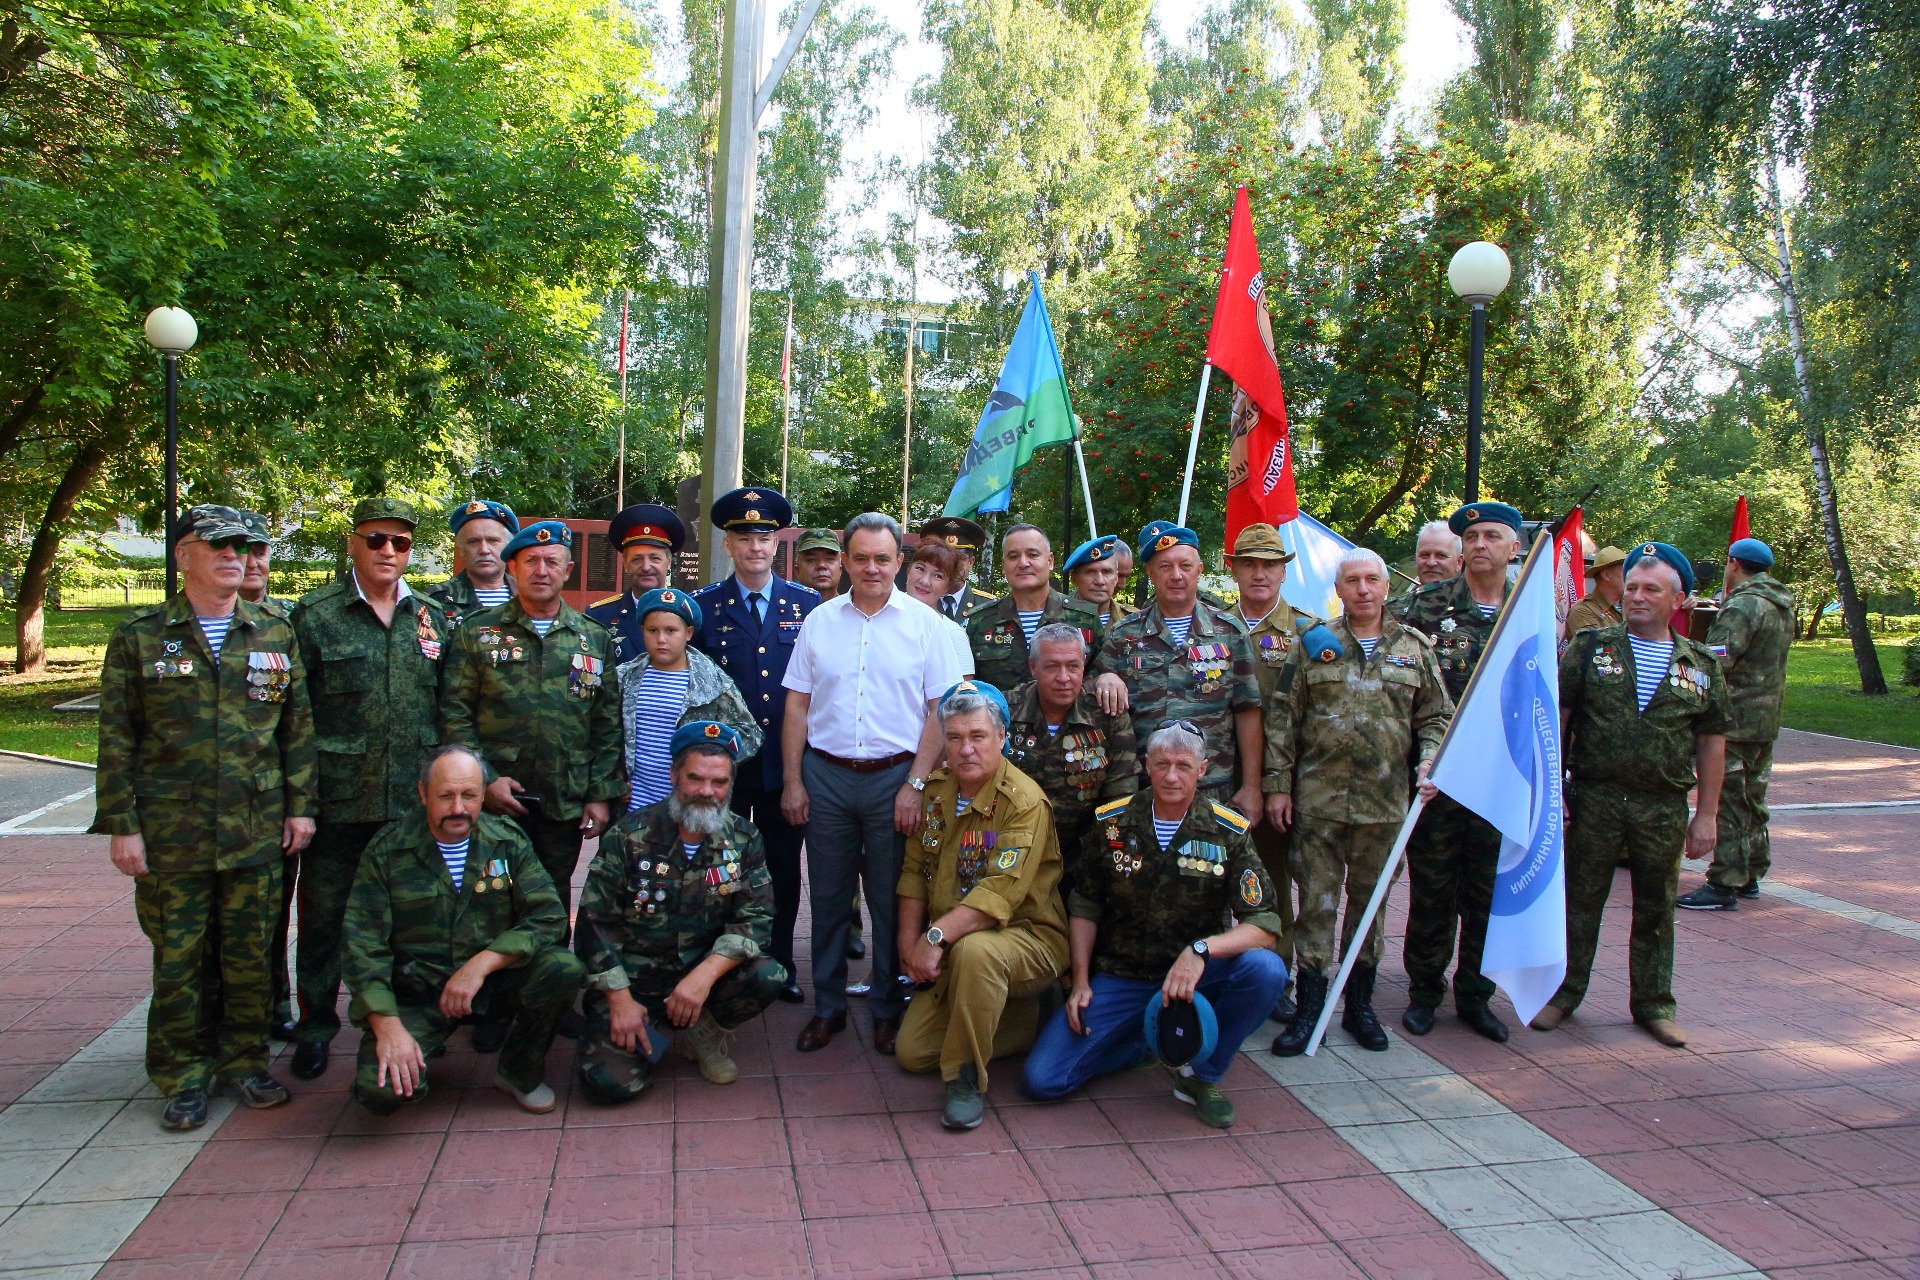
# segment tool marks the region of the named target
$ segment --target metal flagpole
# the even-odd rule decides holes
[[[783,423],[781,477],[781,491],[783,495],[787,492],[790,432],[791,428],[791,358],[793,311],[793,299],[790,293],[783,343],[782,370],[783,404]]]
[[[626,408],[628,400],[628,324],[631,292],[629,288],[624,294],[620,331],[619,373],[622,413],[619,431],[616,509],[624,509],[624,472],[626,441]]]
[[[913,409],[913,369],[915,318],[910,313],[907,331],[907,340],[903,381],[905,401],[905,414],[903,436],[902,488],[901,524],[904,529],[910,524],[909,507],[911,429]]]
[[[1087,514],[1089,539],[1098,537],[1097,523],[1094,512],[1085,460],[1080,438],[1077,431],[1073,443]]]
[[[1212,366],[1210,362],[1204,365],[1195,408],[1186,462],[1186,467],[1177,522],[1182,526],[1186,526],[1191,489],[1197,456],[1197,450],[1205,399],[1210,381]]]

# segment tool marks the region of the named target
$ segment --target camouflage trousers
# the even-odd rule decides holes
[[[509,1022],[507,1034],[498,1056],[496,1072],[523,1093],[543,1082],[547,1052],[562,1017],[571,1006],[584,981],[584,966],[571,952],[556,946],[543,947],[523,964],[488,975],[476,996],[469,1019],[450,1019],[439,1010],[439,990],[396,990],[399,1019],[429,1060],[447,1041],[457,1027],[467,1022]],[[375,1114],[387,1115],[428,1096],[430,1060],[411,1096],[401,1096],[379,1082],[376,1036],[369,1027],[362,1035],[352,1087],[353,1098]]]
[[[272,997],[271,948],[280,895],[282,861],[276,856],[261,865],[226,871],[141,875],[135,882],[135,916],[153,951],[152,995],[147,1026],[146,1069],[151,1082],[165,1095],[247,1078],[266,1069],[269,1053],[267,1035]]]
[[[1285,964],[1290,978],[1295,971],[1296,929],[1295,893],[1299,882],[1291,866],[1290,850],[1295,838],[1292,831],[1281,832],[1263,820],[1249,832],[1255,850],[1278,892],[1278,900],[1274,906],[1283,926],[1274,949]]]
[[[583,1001],[585,1027],[577,1045],[576,1075],[581,1091],[591,1101],[608,1104],[627,1102],[640,1095],[650,1082],[654,1065],[663,1057],[673,1028],[664,1005],[670,989],[656,996],[633,993],[645,1009],[651,1052],[627,1051],[612,1043],[608,999],[604,992],[588,989]],[[772,958],[763,956],[738,965],[715,982],[704,1008],[722,1030],[732,1031],[764,1013],[788,980],[788,970]]]
[[[1301,970],[1333,975],[1352,940],[1359,920],[1373,892],[1399,829],[1399,823],[1343,823],[1298,814],[1293,828],[1291,858],[1292,878],[1300,885],[1300,907],[1294,941]],[[1377,967],[1384,951],[1384,908],[1373,920],[1358,962]],[[1338,951],[1333,943],[1343,886],[1346,906]]]
[[[364,848],[384,823],[333,823],[322,818],[310,843],[301,855],[296,888],[297,938],[295,945],[296,1039],[302,1042],[329,1042],[341,1031],[337,1002],[341,981],[343,929],[348,898]]]
[[[1028,930],[992,928],[970,933],[951,944],[933,989],[917,994],[907,1008],[896,1039],[896,1061],[903,1070],[919,1074],[938,1070],[944,1080],[955,1080],[966,1063],[975,1065],[977,1087],[987,1090],[989,1061],[1030,1050],[1041,1024],[1041,995],[1058,984],[1067,959],[1064,942],[1058,934],[1042,935]]]
[[[538,859],[553,881],[563,906],[571,915],[574,873],[579,861],[583,840],[578,818],[555,820],[529,814],[510,818],[527,836]],[[563,945],[571,937],[571,925],[562,941]]]
[[[1718,810],[1718,840],[1707,878],[1712,883],[1734,891],[1762,880],[1770,869],[1769,812],[1765,798],[1770,781],[1774,742],[1728,742],[1725,751],[1725,773]]]
[[[1626,858],[1633,892],[1629,952],[1630,1012],[1637,1022],[1672,1018],[1677,1010],[1672,988],[1675,901],[1688,820],[1685,793],[1636,792],[1600,783],[1575,782],[1570,801],[1571,814],[1565,842],[1568,948],[1567,975],[1551,1003],[1568,1012],[1578,1007],[1587,992],[1601,928],[1602,917],[1619,859]]]
[[[1443,794],[1427,805],[1406,847],[1410,886],[1409,911],[1403,947],[1403,964],[1408,975],[1410,1002],[1437,1009],[1447,992],[1447,968],[1458,936],[1459,958],[1452,981],[1456,1009],[1487,1006],[1496,988],[1480,971],[1501,841],[1497,829]]]

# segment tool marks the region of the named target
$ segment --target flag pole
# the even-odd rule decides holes
[[[619,369],[622,412],[619,432],[616,493],[616,509],[624,509],[624,478],[626,443],[626,409],[628,397],[628,324],[631,290],[627,289],[624,293],[621,319]]]
[[[1187,521],[1191,488],[1196,464],[1198,443],[1205,399],[1209,385],[1213,365],[1209,361],[1204,364],[1194,414],[1187,455],[1185,472],[1177,523],[1184,527]]]
[[[789,304],[783,341],[782,377],[783,391],[783,421],[781,475],[781,494],[788,492],[789,449],[791,422],[791,354],[793,311],[793,298],[790,292]]]
[[[1084,454],[1077,429],[1073,443],[1087,514],[1089,539],[1098,538],[1097,523],[1095,517]]]
[[[1378,877],[1369,901],[1353,934],[1353,941],[1343,959],[1335,979],[1329,986],[1322,1010],[1304,1051],[1306,1057],[1315,1055],[1329,1026],[1335,1003],[1347,980],[1367,939],[1372,923],[1383,906],[1384,900],[1391,887],[1411,834],[1426,804],[1425,798],[1416,794],[1399,831],[1389,856]]]

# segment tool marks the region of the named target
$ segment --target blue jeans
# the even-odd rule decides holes
[[[1087,1035],[1075,1035],[1062,1008],[1041,1032],[1025,1065],[1025,1091],[1036,1099],[1056,1099],[1066,1096],[1097,1077],[1126,1067],[1152,1052],[1142,1032],[1147,998],[1158,998],[1161,980],[1126,979],[1097,973],[1091,977],[1092,1002],[1080,1013]],[[1243,1041],[1264,1023],[1286,982],[1286,967],[1275,952],[1259,948],[1234,957],[1209,959],[1197,988],[1213,1006],[1219,1026],[1215,1052],[1204,1061],[1193,1064],[1196,1077],[1214,1083],[1223,1077]]]

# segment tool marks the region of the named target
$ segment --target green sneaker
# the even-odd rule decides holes
[[[1193,1076],[1176,1076],[1174,1080],[1174,1095],[1178,1100],[1195,1107],[1199,1119],[1208,1126],[1220,1129],[1230,1128],[1234,1120],[1234,1108],[1232,1103],[1216,1085]]]
[[[960,1069],[958,1076],[946,1084],[946,1099],[941,1122],[948,1130],[963,1131],[972,1130],[982,1123],[984,1112],[984,1098],[979,1089],[976,1069],[974,1063],[965,1063]]]

